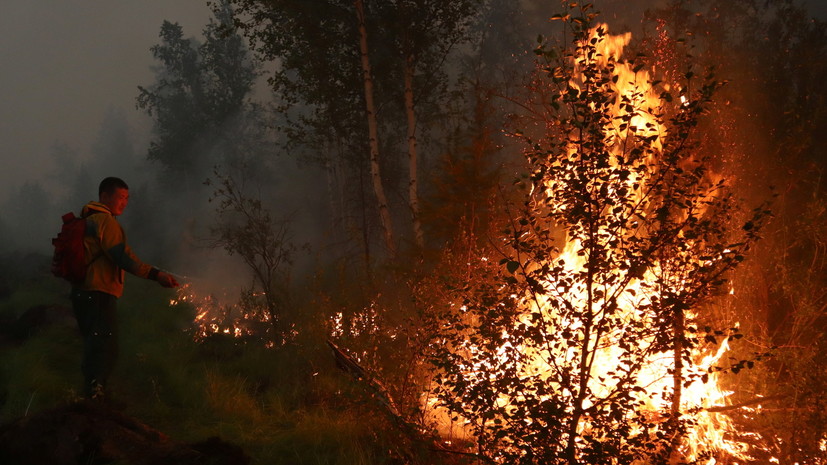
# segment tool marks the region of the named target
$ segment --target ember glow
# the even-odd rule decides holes
[[[591,395],[579,409],[584,412],[595,406],[590,399],[606,399],[624,388],[620,383],[634,378],[634,403],[643,406],[636,412],[655,424],[667,422],[670,416],[690,419],[688,430],[673,447],[672,460],[716,464],[716,457],[735,461],[749,459],[747,444],[741,441],[729,416],[722,412],[731,393],[720,388],[720,372],[714,369],[729,349],[727,338],[715,345],[695,344],[689,358],[693,363],[677,371],[682,378],[680,391],[675,395],[676,360],[673,353],[659,349],[655,333],[640,332],[635,353],[646,354],[642,368],[632,367],[628,348],[621,348],[628,327],[655,327],[658,316],[651,311],[665,295],[680,295],[680,290],[689,288],[692,277],[684,270],[711,267],[735,252],[726,248],[714,255],[693,256],[705,246],[698,239],[680,236],[683,246],[676,249],[682,269],[666,262],[650,262],[643,273],[621,285],[609,284],[598,290],[586,288],[582,281],[556,282],[550,276],[542,285],[546,292],[515,297],[523,312],[511,328],[502,330],[499,349],[482,348],[470,337],[453,349],[468,362],[459,367],[466,383],[488,382],[499,377],[493,367],[516,367],[517,377],[537,385],[557,386],[554,376],[563,368],[578,365],[581,352],[565,345],[529,343],[511,335],[522,328],[548,324],[543,332],[553,338],[574,340],[580,337],[583,321],[571,317],[563,302],[593,302],[596,309],[614,322],[588,346],[592,356],[586,389]],[[675,84],[661,83],[655,88],[649,72],[620,59],[632,35],[599,35],[597,31],[607,29],[604,24],[591,30],[592,43],[596,43],[597,53],[591,58],[602,68],[611,70],[618,97],[611,110],[614,117],[603,123],[604,141],[613,153],[608,156],[612,163],[625,156],[629,140],[653,140],[645,156],[656,156],[663,150],[662,141],[669,136],[663,122],[660,93],[665,89],[680,92]],[[526,275],[535,270],[554,267],[570,271],[556,272],[556,276],[574,276],[578,271],[587,269],[584,244],[569,238],[556,256],[548,258],[548,263],[533,264],[528,271],[515,261],[512,272],[520,270]],[[438,399],[426,392],[421,403],[444,437],[474,441],[468,420],[439,406]],[[631,196],[633,208],[645,210],[647,181],[642,177],[652,172],[632,170],[612,185]],[[525,400],[500,393],[492,402],[505,408],[507,417]],[[578,426],[580,435],[589,435],[591,421],[586,413]],[[497,431],[497,425],[514,419],[492,418],[486,421],[492,431]],[[685,322],[696,321],[694,309],[684,309]],[[555,185],[545,184],[546,198],[554,198]],[[579,146],[568,145],[569,156],[575,159]],[[553,400],[555,394],[542,394],[538,402]],[[575,78],[568,86],[579,91],[581,83]],[[565,211],[567,205],[551,205],[551,210]],[[679,105],[686,106],[690,103],[682,94]],[[719,179],[713,179],[709,185],[720,186]],[[719,193],[711,188],[708,199]],[[625,379],[623,373],[633,373],[634,377]],[[635,265],[627,260],[626,269]],[[516,363],[515,352],[522,355]],[[477,357],[483,351],[489,355]]]
[[[201,341],[213,335],[222,334],[238,338],[260,335],[261,328],[269,326],[269,317],[267,312],[257,311],[248,303],[236,296],[231,296],[226,293],[220,294],[199,292],[196,286],[191,283],[185,283],[176,290],[177,294],[176,298],[170,301],[170,306],[183,305],[188,305],[194,308],[195,314],[191,331],[195,340]],[[251,294],[247,298],[254,299],[259,295]]]
[[[471,381],[492,382],[500,377],[495,368],[515,363],[517,377],[537,385],[552,386],[536,396],[540,403],[554,400],[555,392],[565,388],[556,376],[567,368],[583,364],[576,344],[583,343],[590,355],[583,390],[589,393],[576,407],[582,417],[573,436],[588,437],[597,421],[591,413],[607,407],[598,404],[620,392],[631,392],[630,401],[639,407],[612,420],[630,425],[630,435],[664,434],[668,421],[688,420],[670,448],[670,460],[712,465],[722,458],[731,463],[751,460],[746,439],[756,434],[737,430],[727,411],[731,393],[720,387],[723,383],[718,367],[726,358],[730,340],[720,333],[716,344],[692,343],[690,356],[683,356],[684,348],[666,348],[656,331],[642,329],[664,325],[655,309],[662,308],[664,296],[678,295],[693,287],[691,270],[711,268],[738,252],[725,247],[714,253],[697,254],[697,250],[706,250],[702,239],[683,235],[683,228],[676,233],[681,245],[669,251],[680,265],[652,258],[643,266],[616,249],[610,252],[612,262],[623,266],[620,280],[603,282],[598,290],[574,279],[560,281],[548,272],[540,285],[546,292],[507,295],[520,306],[521,315],[498,334],[499,348],[483,347],[472,337],[451,348],[468,356],[456,365]],[[631,143],[645,139],[649,144],[640,159],[659,156],[669,135],[661,105],[664,90],[679,94],[674,106],[687,107],[692,104],[676,83],[655,83],[647,70],[621,59],[632,34],[608,35],[604,24],[591,30],[597,50],[593,58],[598,67],[610,69],[617,99],[611,105],[612,117],[603,122],[603,141],[611,153],[605,156],[615,169]],[[173,304],[189,304],[196,309],[194,336],[198,341],[220,333],[240,338],[265,334],[270,323],[267,311],[256,310],[255,300],[262,296],[248,293],[247,301],[199,293],[189,284],[180,288]],[[616,206],[627,218],[641,218],[659,207],[647,196],[654,163],[642,162],[605,185],[611,195],[633,199],[629,203]],[[476,439],[470,420],[443,407],[434,385],[419,400],[428,419],[451,445],[471,445]],[[540,269],[557,268],[555,276],[573,277],[589,268],[582,240],[569,238],[544,263],[518,264],[510,272],[524,277]],[[381,311],[373,303],[354,316],[338,311],[328,322],[328,336],[334,339],[379,333],[396,338],[381,322]],[[561,303],[573,303],[600,314],[605,329],[589,340],[583,336],[584,320]],[[557,339],[574,341],[570,345],[528,342],[517,336],[526,327],[541,328],[539,332]],[[704,334],[696,325],[697,309],[680,309],[686,324],[677,334],[692,333],[690,337],[703,342]],[[705,171],[709,187],[696,204],[714,204],[723,178]],[[505,407],[506,416],[516,411],[526,399],[500,393],[491,402]],[[558,187],[553,179],[544,185],[533,185],[532,195],[552,199]],[[575,66],[575,78],[565,84],[576,93],[587,81]],[[647,227],[632,222],[629,237],[618,234],[621,243]],[[581,148],[572,143],[565,148],[570,158],[577,158]],[[485,420],[493,429],[504,419],[493,416]],[[545,207],[564,212],[571,206],[560,204]],[[461,314],[469,309],[458,303],[453,306]],[[491,258],[482,256],[479,261],[491,267]],[[559,410],[561,416],[572,412],[566,405]],[[629,327],[637,337],[629,346]],[[692,361],[676,369],[684,358]],[[724,291],[730,296],[735,292],[731,286]],[[752,407],[742,407],[740,413],[750,412]],[[587,448],[581,440],[574,448]],[[628,271],[642,266],[640,273]]]

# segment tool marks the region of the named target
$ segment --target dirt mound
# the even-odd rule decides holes
[[[214,437],[195,444],[180,443],[140,421],[91,401],[82,401],[42,412],[32,416],[21,418],[0,428],[0,463],[13,465],[53,465],[102,464],[113,463],[135,465],[247,465],[251,460],[239,447]]]
[[[78,326],[70,307],[61,305],[37,305],[29,308],[17,317],[7,314],[0,315],[0,347],[20,345],[38,332],[51,327],[64,327],[74,329]]]

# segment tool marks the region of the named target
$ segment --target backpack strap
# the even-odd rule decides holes
[[[86,265],[88,267],[92,265],[95,261],[105,254],[101,246],[101,251],[89,261]],[[87,219],[93,215],[101,213],[105,213],[101,211],[89,211],[84,214],[80,215],[83,219]]]

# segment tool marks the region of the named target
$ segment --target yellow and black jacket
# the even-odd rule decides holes
[[[123,291],[125,271],[143,278],[152,279],[157,278],[158,270],[138,259],[127,244],[124,230],[105,204],[97,202],[90,202],[83,207],[82,213],[87,219],[86,233],[84,241],[85,257],[89,264],[85,281],[76,287],[83,290],[104,292],[118,297],[122,296]]]

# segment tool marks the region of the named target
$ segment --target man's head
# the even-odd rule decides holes
[[[122,179],[114,177],[107,177],[99,184],[99,201],[108,207],[113,216],[117,216],[121,214],[127,205],[129,196],[128,185]]]

